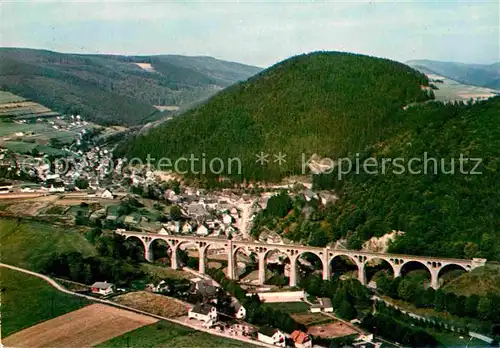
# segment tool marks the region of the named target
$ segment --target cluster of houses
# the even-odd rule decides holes
[[[258,328],[244,322],[246,315],[246,309],[237,301],[234,298],[232,305],[235,311],[234,318],[238,320],[230,326],[229,331],[235,333],[246,335],[257,334],[257,340],[261,342],[279,347],[312,348],[313,344],[311,336],[303,331],[295,330],[290,335],[278,329],[265,326]],[[217,329],[221,330],[222,326],[219,321],[220,314],[217,310],[217,293],[222,290],[209,279],[196,278],[191,280],[192,282],[191,293],[197,293],[203,296],[203,301],[195,304],[188,312],[188,319],[201,322],[202,327]],[[381,346],[381,343],[376,341],[373,335],[360,335],[351,345],[356,348],[377,348]],[[116,290],[115,286],[111,283],[105,282],[96,282],[90,286],[92,293],[103,296],[113,294]],[[330,298],[318,298],[318,302],[312,305],[310,309],[311,313],[327,312],[334,312]],[[164,280],[156,284],[147,284],[146,290],[157,293],[163,292],[169,290],[168,286]]]
[[[67,155],[64,159],[50,163],[47,157],[39,156],[32,156],[16,154],[10,154],[7,159],[6,153],[2,153],[0,159],[2,161],[1,165],[15,172],[18,177],[22,174],[26,174],[31,177],[33,181],[38,182],[38,184],[26,184],[14,189],[19,189],[20,192],[46,192],[53,193],[79,190],[75,182],[79,180],[87,182],[89,190],[98,190],[103,186],[103,182],[108,176],[113,166],[112,155],[108,150],[95,147],[86,152],[80,151],[73,151],[66,149]]]
[[[219,328],[219,318],[220,314],[217,310],[217,294],[220,289],[211,280],[196,278],[191,280],[193,282],[191,292],[200,294],[203,298],[203,302],[196,303],[188,312],[188,318],[191,320],[198,320],[204,328]],[[290,335],[286,334],[279,330],[268,327],[262,327],[257,330],[257,339],[261,342],[281,347],[285,347],[287,340],[293,342],[295,348],[312,348],[312,342],[311,337],[306,333],[297,330]],[[233,299],[232,306],[235,312],[234,318],[238,320],[237,323],[232,325],[230,330],[248,335],[255,332],[256,328],[244,322],[246,315],[246,309],[240,302]],[[157,284],[148,284],[147,289],[154,292],[161,292],[167,289],[164,281],[161,281]]]
[[[239,207],[246,204],[250,210],[250,214],[255,213],[260,207],[253,206],[254,198],[249,195],[238,195],[227,192],[207,194],[204,190],[194,190],[186,189],[184,193],[177,194],[172,190],[168,189],[164,193],[165,200],[180,207],[183,216],[190,219],[182,224],[177,221],[171,221],[165,225],[166,231],[171,234],[180,233],[188,234],[192,233],[201,236],[233,236],[238,233],[241,229],[242,212]]]
[[[264,326],[257,330],[257,339],[261,342],[281,347],[285,347],[287,340],[293,342],[293,346],[299,348],[312,348],[312,339],[308,334],[297,330],[290,335],[286,334],[279,330]],[[202,303],[198,303],[188,311],[188,318],[201,321],[204,328],[211,328],[217,325],[219,315],[213,299]],[[195,288],[203,293],[205,299],[208,294],[218,291],[216,288],[208,284],[204,280],[196,281]],[[233,301],[232,305],[235,311],[234,319],[244,320],[246,316],[246,309],[237,301]],[[255,327],[245,323],[241,322],[239,324],[233,325],[232,330],[247,334],[255,332]]]

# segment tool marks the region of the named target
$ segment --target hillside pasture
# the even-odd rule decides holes
[[[36,133],[40,133],[45,132],[50,130],[49,124],[45,123],[30,123],[22,124],[6,122],[0,122],[0,137],[11,136],[18,132],[29,133],[33,132]]]
[[[2,262],[13,265],[29,269],[36,269],[36,265],[55,252],[62,252],[77,251],[82,253],[87,256],[95,255],[95,249],[85,238],[83,234],[74,229],[65,229],[39,222],[19,222],[13,219],[0,219],[0,253],[2,256]]]
[[[19,96],[6,91],[0,91],[0,104],[5,104],[9,103],[22,102],[26,100],[25,98]]]
[[[51,111],[51,110],[39,104],[30,102],[25,102],[20,104],[14,103],[6,105],[0,106],[0,116],[21,116],[32,115],[32,117],[37,117],[38,114],[43,114]]]
[[[31,326],[69,312],[82,307],[89,303],[87,300],[60,292],[55,289],[43,280],[33,276],[2,267],[0,270],[0,280],[3,288],[2,297],[2,320],[1,331],[2,337],[6,337],[14,333]],[[7,343],[15,343],[4,339],[3,344],[7,346],[19,346]],[[7,262],[4,258],[2,254],[2,261]]]
[[[31,151],[37,147],[37,144],[18,141],[8,141],[0,144],[0,146],[9,150],[13,152],[20,153],[26,153]]]

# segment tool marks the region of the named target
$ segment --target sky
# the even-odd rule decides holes
[[[34,1],[2,1],[0,5],[1,46],[39,48],[62,52],[140,55],[159,54],[206,55],[222,59],[266,67],[291,56],[318,50],[346,51],[388,58],[404,62],[411,59],[427,59],[487,64],[500,61],[500,1],[454,1],[444,0],[422,1],[332,1],[328,2],[308,1],[196,1],[106,1],[92,2],[83,0],[58,2]]]

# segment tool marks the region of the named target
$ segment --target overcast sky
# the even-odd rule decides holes
[[[83,1],[48,2],[10,1],[3,0],[1,6],[1,46],[40,48],[64,52],[132,54],[166,54],[205,55],[265,67],[293,55],[318,50],[335,50],[362,53],[403,61],[420,58],[473,63],[489,63],[500,61],[499,24],[499,1],[450,1],[446,0],[382,2],[377,1],[321,2],[302,1],[230,2],[120,1],[93,2]]]

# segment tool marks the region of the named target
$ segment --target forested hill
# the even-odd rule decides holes
[[[338,181],[338,174],[316,176],[314,182],[316,188],[334,188],[341,198],[335,205],[324,211],[318,219],[318,227],[323,219],[328,223],[321,224],[332,241],[347,236],[350,248],[359,248],[362,242],[373,236],[380,236],[393,230],[400,230],[406,233],[391,246],[391,251],[411,254],[456,257],[461,258],[484,257],[490,260],[500,260],[500,96],[471,106],[459,105],[445,105],[435,102],[408,109],[408,122],[406,130],[363,153],[360,163],[367,157],[377,158],[379,165],[382,158],[403,158],[402,164],[407,168],[405,173],[399,174],[400,168],[389,164],[384,175],[379,166],[377,175],[355,174],[356,169]],[[413,175],[408,170],[408,163],[411,158],[421,159],[412,163]],[[462,172],[459,159],[461,155],[471,159],[464,163]],[[425,174],[424,155],[429,159]],[[482,159],[480,165],[472,172],[478,161],[472,158]],[[438,169],[436,173],[433,157],[437,161]],[[307,234],[299,237],[307,240]]]
[[[243,80],[259,72],[261,68],[219,60],[209,57],[192,57],[172,55],[146,56],[127,56],[66,54],[42,50],[14,48],[0,48],[0,85],[2,90],[6,90],[49,107],[61,113],[79,113],[87,119],[103,124],[137,125],[155,120],[174,111],[186,109],[204,100],[228,86],[238,81]]]
[[[488,65],[482,64],[470,64],[451,62],[447,62],[427,60],[412,60],[407,62],[407,64],[425,73],[429,73],[439,75],[465,84],[490,88],[500,90],[500,62]]]
[[[152,130],[146,135],[141,135],[129,142],[119,150],[119,154],[144,158],[149,154],[154,158],[167,157],[173,160],[181,156],[200,155],[204,153],[208,161],[215,157],[223,159],[238,157],[242,163],[243,175],[236,175],[233,167],[231,176],[235,179],[266,180],[276,180],[301,170],[301,153],[308,157],[314,154],[332,157],[342,156],[351,151],[357,151],[383,138],[405,118],[403,107],[408,104],[429,99],[429,93],[421,87],[429,83],[424,75],[403,64],[389,60],[354,54],[335,52],[318,52],[310,54],[297,56],[281,62],[244,82],[231,87],[213,97],[206,103]],[[269,162],[262,166],[256,163],[256,155],[262,151],[269,154]],[[281,153],[286,155],[286,163],[280,166],[272,161]],[[211,177],[208,172],[204,179]]]

